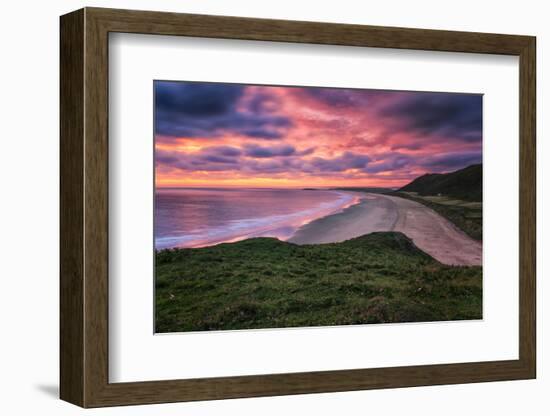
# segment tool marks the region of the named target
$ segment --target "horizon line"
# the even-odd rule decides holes
[[[178,189],[209,188],[233,188],[276,189],[325,189],[348,188],[361,188],[384,189],[397,189],[401,187],[383,186],[376,186],[362,185],[356,186],[352,185],[348,186],[337,185],[329,186],[331,185],[323,186],[310,186],[306,185],[300,186],[258,186],[250,185],[252,186],[240,185],[174,185],[170,186],[160,185],[161,186],[156,185],[155,188],[158,189]]]

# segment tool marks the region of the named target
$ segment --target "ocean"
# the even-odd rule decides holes
[[[246,189],[208,188],[159,188],[155,194],[155,249],[201,247],[227,242],[237,241],[253,237],[273,237],[283,240],[290,239],[300,227],[318,218],[336,213],[358,202],[358,198],[352,194],[335,190],[271,189],[250,188]]]

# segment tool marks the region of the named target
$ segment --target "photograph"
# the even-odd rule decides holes
[[[154,151],[154,313],[155,333],[215,331],[476,320],[483,320],[482,240],[483,140],[483,94],[470,93],[244,84],[156,79],[153,83]]]
[[[343,408],[375,411],[439,416],[452,403],[456,414],[466,414],[475,402],[477,413],[535,414],[550,384],[540,381],[540,290],[541,232],[541,156],[538,148],[541,46],[550,30],[541,7],[506,8],[495,23],[493,6],[453,10],[383,3],[349,8],[290,7],[294,15],[249,1],[249,7],[204,8],[144,5],[137,10],[97,6],[79,8],[62,0],[66,7],[19,15],[41,30],[11,30],[19,39],[7,44],[16,54],[21,81],[7,82],[15,95],[6,99],[22,116],[6,134],[6,183],[18,191],[4,206],[15,213],[5,215],[13,261],[6,280],[19,286],[6,290],[6,316],[21,315],[23,320],[6,319],[14,328],[14,351],[8,351],[8,379],[29,381],[9,396],[14,409],[30,403],[53,414],[81,412],[80,408],[151,409],[186,407],[242,416],[245,401],[251,414],[312,413],[311,408],[331,415]],[[23,345],[38,346],[35,363],[12,359]],[[47,55],[50,59],[36,71],[36,62]],[[34,125],[42,127],[38,134],[24,134]]]

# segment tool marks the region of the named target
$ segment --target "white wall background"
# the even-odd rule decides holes
[[[115,415],[218,415],[342,414],[350,415],[359,414],[462,415],[466,414],[533,415],[547,414],[550,407],[550,362],[544,355],[549,333],[542,330],[549,311],[543,303],[550,300],[549,285],[544,282],[550,263],[543,253],[550,236],[550,226],[541,213],[550,209],[549,191],[543,192],[550,170],[542,165],[550,162],[550,146],[543,139],[545,105],[550,99],[550,84],[545,75],[550,69],[546,63],[550,53],[550,28],[544,2],[534,0],[510,1],[503,0],[446,2],[425,0],[408,1],[404,0],[368,3],[351,0],[303,2],[284,0],[267,2],[248,0],[217,1],[213,0],[158,0],[82,1],[54,0],[46,2],[5,2],[0,18],[2,61],[0,68],[0,141],[0,178],[3,197],[0,206],[0,274],[3,284],[0,294],[0,318],[2,333],[0,348],[0,409],[2,414],[40,414],[73,415],[84,411],[58,400],[58,91],[59,84],[58,16],[84,6],[96,6],[273,18],[537,35],[538,39],[538,210],[539,376],[537,380],[298,396],[118,408],[85,411],[90,414]]]

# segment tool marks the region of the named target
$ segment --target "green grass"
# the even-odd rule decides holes
[[[442,216],[447,219],[472,238],[482,242],[482,219],[482,208],[481,203],[458,200],[443,196],[421,196],[413,192],[408,192],[398,191],[389,194],[418,202],[432,209]]]
[[[270,238],[257,238],[198,249],[173,249],[156,252],[156,332],[162,332],[247,329],[379,323],[480,319],[482,314],[482,267],[456,267],[442,265],[421,251],[403,233],[374,233],[341,243],[300,246]]]

